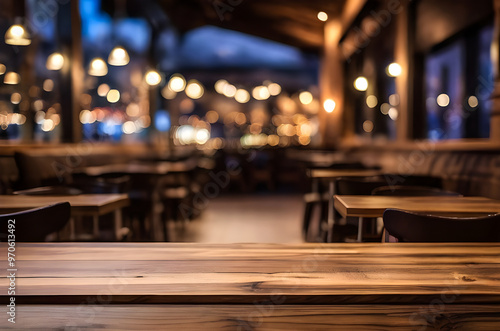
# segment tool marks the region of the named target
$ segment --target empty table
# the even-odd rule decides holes
[[[316,179],[325,179],[329,181],[329,201],[327,214],[328,224],[328,232],[327,241],[331,242],[333,233],[334,217],[334,195],[336,194],[335,189],[335,180],[341,177],[353,177],[376,176],[382,173],[380,170],[368,169],[329,169],[319,168],[317,169],[309,169],[309,177]]]
[[[138,330],[151,329],[239,329],[243,330],[264,329],[384,329],[395,325],[404,329],[438,329],[445,323],[450,329],[493,330],[500,322],[500,244],[382,244],[378,243],[273,245],[269,244],[232,244],[228,245],[153,243],[49,243],[37,244],[19,243],[16,247],[16,295],[17,319],[15,325],[9,323],[6,316],[0,320],[0,328],[15,327],[25,329],[133,329]],[[0,287],[9,288],[6,255],[0,262]],[[10,297],[6,290],[0,296],[5,303]],[[7,244],[1,243],[0,251],[6,252]]]
[[[55,196],[39,196],[17,195],[0,195],[0,213],[10,213],[35,208],[62,202],[69,202],[71,205],[71,210],[72,216],[91,216],[95,219],[102,215],[109,213],[114,213],[115,231],[117,239],[121,239],[122,217],[121,209],[129,205],[129,199],[127,194],[83,194],[81,195]],[[74,240],[74,224],[70,222],[71,234]]]
[[[483,197],[441,196],[417,197],[377,196],[353,196],[335,195],[335,207],[339,213],[345,217],[381,217],[386,209],[399,209],[416,212],[426,212],[434,214],[462,216],[493,214],[500,212],[500,200],[496,200]]]

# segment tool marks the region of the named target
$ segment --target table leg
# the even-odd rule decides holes
[[[99,236],[99,217],[98,215],[94,215],[93,218],[93,234],[95,238],[98,238]]]
[[[363,217],[359,217],[358,226],[358,231],[357,240],[358,242],[362,242],[363,223]]]
[[[327,242],[332,242],[333,238],[334,216],[334,204],[335,186],[335,182],[336,181],[332,180],[329,183],[329,197],[327,217],[328,225]]]
[[[69,221],[70,239],[72,241],[74,241],[76,237],[75,232],[75,221],[74,217],[71,217]]]
[[[122,212],[121,208],[114,210],[114,220],[115,232],[116,240],[118,241],[122,239]]]

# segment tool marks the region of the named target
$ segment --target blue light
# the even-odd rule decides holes
[[[155,115],[155,125],[158,131],[163,132],[165,132],[169,130],[171,126],[170,116],[167,110],[157,110],[156,114]]]

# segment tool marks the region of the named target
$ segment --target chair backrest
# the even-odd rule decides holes
[[[390,174],[389,173],[381,176],[387,181],[389,186],[394,186],[398,185],[403,186],[421,186],[437,188],[442,189],[443,187],[443,182],[442,178],[430,176],[416,175],[412,175]]]
[[[449,191],[446,191],[430,187],[418,186],[384,186],[376,188],[372,191],[372,195],[385,196],[439,196],[462,196],[458,193]]]
[[[21,242],[33,242],[44,241],[47,235],[61,230],[68,222],[70,218],[71,208],[70,204],[66,202],[56,204],[9,214],[0,215],[0,237],[2,241],[7,239],[9,234],[9,220],[15,220],[15,240]]]
[[[377,176],[375,177],[346,178],[339,178],[336,182],[337,190],[336,188],[336,193],[340,195],[371,195],[372,191],[377,188],[383,186],[387,186],[388,184],[382,177]]]
[[[492,216],[464,218],[435,216],[419,214],[395,209],[387,209],[383,215],[384,226],[389,235],[395,237],[398,241],[407,242],[500,242],[500,214],[490,215]]]

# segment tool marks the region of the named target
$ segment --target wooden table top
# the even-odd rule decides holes
[[[342,177],[355,177],[372,176],[376,176],[382,174],[381,170],[365,169],[309,169],[309,175],[311,178],[315,178],[332,179]]]
[[[281,305],[282,298],[277,296],[275,301],[261,302],[245,305],[197,305],[153,304],[99,305],[86,301],[78,305],[18,305],[16,324],[7,322],[7,315],[0,320],[0,329],[45,330],[202,330],[308,330],[336,331],[353,330],[402,330],[406,331],[425,330],[488,330],[495,331],[499,329],[500,321],[500,305],[459,305],[449,304],[448,297],[433,304],[417,305]],[[454,300],[452,295],[449,300]]]
[[[187,161],[170,162],[166,161],[156,162],[124,163],[118,164],[110,164],[106,165],[85,167],[75,170],[75,173],[83,173],[90,176],[97,176],[114,173],[133,174],[162,175],[172,172],[183,172],[193,170],[196,166],[196,160],[185,160]]]
[[[390,208],[399,209],[417,212],[428,212],[433,214],[450,215],[482,215],[500,213],[500,200],[496,200],[483,197],[454,197],[450,196],[416,197],[382,196],[357,196],[335,195],[335,200],[334,205],[337,211],[344,217],[350,216],[355,217],[381,217],[386,209]]]
[[[61,202],[70,202],[72,213],[79,214],[94,214],[102,215],[127,206],[129,205],[129,199],[127,194],[83,194],[81,195],[55,196],[40,196],[18,195],[0,195],[0,213],[10,213],[28,209],[36,208]]]
[[[253,304],[258,300],[271,300],[278,297],[284,298],[281,304],[428,304],[434,298],[454,295],[454,303],[500,303],[500,244],[436,244],[400,243],[392,244],[370,243],[281,245],[277,244],[241,244],[143,243],[17,243],[16,248],[16,302],[39,304],[79,304],[99,297],[106,298],[106,303],[177,304]],[[0,287],[8,288],[6,259],[0,259]],[[0,252],[6,253],[6,243],[0,243]],[[7,291],[2,291],[0,298],[7,300]]]

